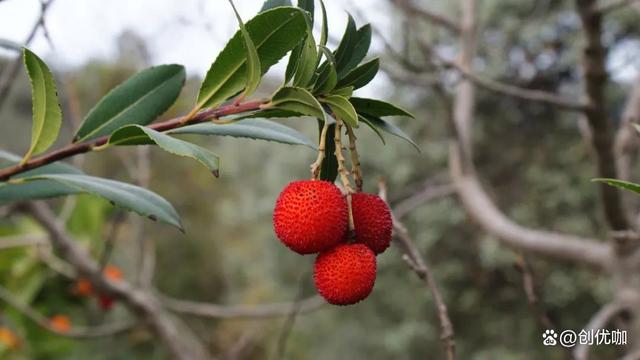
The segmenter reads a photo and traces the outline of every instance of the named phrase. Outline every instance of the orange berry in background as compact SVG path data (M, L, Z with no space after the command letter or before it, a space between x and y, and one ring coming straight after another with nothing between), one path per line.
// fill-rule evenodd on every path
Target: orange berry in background
M71 330L71 322L67 315L56 315L50 318L50 325L55 331L62 332L67 332Z
M13 331L5 327L0 327L0 343L13 350L19 348L20 344L20 342L18 338Z
M93 294L93 287L91 283L88 279L81 278L76 281L72 290L73 294L80 296L86 297L89 296Z
M110 280L115 281L124 279L123 278L123 274L121 270L116 266L111 265L107 265L104 269L103 272L104 276Z

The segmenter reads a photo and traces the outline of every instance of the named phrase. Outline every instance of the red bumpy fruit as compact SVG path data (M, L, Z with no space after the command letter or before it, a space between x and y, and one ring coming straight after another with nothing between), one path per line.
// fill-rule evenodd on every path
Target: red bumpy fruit
M366 298L371 292L374 286L376 275L376 257L372 250L362 244L341 244L319 254L316 260L314 268L314 279L317 290L329 303L336 305L347 305L356 303Z
M348 228L348 210L346 201L338 188L330 182L315 180L293 181L285 187L277 199L273 216L274 229L277 236L287 247L300 254L308 254L320 252L337 244L343 240Z
M356 242L365 244L378 255L389 247L392 237L392 229L393 225L392 220L391 213L386 203L379 197L373 194L359 193L352 194L352 209Z

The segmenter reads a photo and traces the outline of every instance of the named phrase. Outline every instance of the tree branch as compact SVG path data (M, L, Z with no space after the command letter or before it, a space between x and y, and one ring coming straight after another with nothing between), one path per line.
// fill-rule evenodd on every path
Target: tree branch
M419 39L419 44L425 54L435 57L443 66L455 69L461 76L479 86L496 93L526 100L544 103L555 106L562 109L581 112L587 110L588 104L582 103L576 100L568 99L561 95L546 91L523 88L480 76L474 73L470 67L463 66L458 62L445 59L424 42L424 39Z
M592 13L597 13L604 14L608 12L613 11L639 1L637 0L609 0L607 1L603 1L599 3L595 3L591 10Z
M615 301L605 305L595 313L587 325L583 329L588 331L593 329L594 330L604 329L609 322L618 314L626 309L626 306L620 302ZM574 360L588 360L590 345L579 343L574 350Z
M106 144L110 136L104 136L90 141L79 143L74 143L62 148L34 158L22 165L17 165L1 169L0 172L0 181L5 181L17 174L43 166L75 155L92 151L96 147ZM209 121L211 119L260 109L260 106L266 103L266 99L265 100L251 101L238 104L229 104L213 109L205 109L186 121L184 116L178 117L161 122L149 125L148 127L161 132L197 123Z
M585 46L582 53L582 62L584 71L585 93L588 109L585 114L591 129L592 139L592 145L596 153L597 171L597 176L604 178L617 178L618 174L613 150L614 132L606 112L605 93L605 88L608 78L605 67L606 51L601 42L602 32L602 14L589 11L595 4L597 0L576 0L576 8L582 23L582 29L585 39ZM624 230L629 228L629 223L625 213L619 189L602 183L598 185L606 219L612 230Z
M491 200L477 178L471 154L470 128L474 119L475 93L473 82L467 79L459 83L455 93L453 118L454 128L454 139L450 148L450 166L451 177L461 202L469 215L476 220L483 229L492 234L507 245L524 251L528 251L561 259L585 263L601 268L607 268L611 262L611 256L608 245L589 239L526 228L513 222L498 209ZM474 33L475 0L463 0L462 5L466 25L460 39L459 67L470 73L475 46Z
M186 326L165 311L157 300L151 293L134 288L124 280L112 281L104 277L97 263L77 246L75 241L67 234L62 225L57 222L54 214L45 203L35 202L26 204L26 211L49 233L52 244L64 259L77 270L78 275L88 279L98 290L119 300L133 312L148 323L150 328L165 344L176 359L187 360L203 360L211 358L203 346Z
M622 116L619 128L616 134L614 146L614 151L617 162L617 166L620 179L629 181L631 177L631 171L633 163L633 155L637 152L640 140L638 132L630 124L640 123L640 75L636 80L626 103Z
M161 303L168 309L174 312L208 318L225 319L236 319L240 318L255 319L279 317L290 315L294 302L277 303L260 305L250 305L228 306L217 305L208 303L198 302L176 299L168 296L160 295ZM308 313L316 310L326 304L322 298L316 295L299 301L299 307L298 314Z

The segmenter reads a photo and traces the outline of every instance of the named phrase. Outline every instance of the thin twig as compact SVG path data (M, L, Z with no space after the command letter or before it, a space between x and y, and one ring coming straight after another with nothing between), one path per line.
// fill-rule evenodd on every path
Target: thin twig
M4 70L0 75L0 109L8 97L8 95L15 81L19 69L22 62L22 58L19 54L12 62L8 64ZM47 12L54 0L50 0L46 2L41 2L40 14L24 42L23 47L28 47L35 37L39 28L44 27L44 19Z
M427 184L423 189L396 203L394 207L394 215L399 219L401 219L410 212L422 205L433 200L445 197L455 193L455 188L450 184Z
M290 307L289 313L282 326L282 328L278 337L277 345L274 352L274 360L284 359L285 357L287 343L294 326L296 318L300 311L301 305L301 301L303 300L305 279L306 279L306 273L302 273L300 277L296 299Z
M41 234L23 234L25 235L8 236L4 237L0 237L0 250L4 250L17 247L25 247L37 245L44 245L48 244L48 242L45 235Z
M540 300L538 287L536 283L534 274L529 263L523 254L519 254L516 258L514 265L522 273L523 288L527 301L540 323L544 329L557 329L556 325L553 322L547 312L542 305Z
M438 14L434 12L416 6L409 0L390 0L391 3L400 6L407 14L411 14L413 16L421 17L435 24L443 27L455 33L459 33L461 30L459 25L453 20L449 18L442 14Z
M243 318L250 319L262 319L286 316L290 314L293 302L279 303L256 305L248 305L226 306L208 303L182 300L169 297L164 295L160 295L161 301L166 308L174 312L184 314L208 318L223 319L239 319ZM298 313L302 314L316 311L327 303L320 296L313 296L300 301Z
M98 147L103 146L107 143L109 136L104 136L93 140L79 143L74 143L60 149L33 158L21 166L17 165L4 168L0 171L0 181L5 181L17 174L49 164L60 160L91 151ZM187 121L183 121L185 117L181 116L161 122L149 125L150 128L161 132L191 124L209 121L213 117L217 117L231 115L260 109L262 105L266 103L266 100L248 101L238 105L229 104L213 109L208 109L201 111Z
M396 218L392 214L394 231L396 237L400 243L405 256L403 257L410 267L425 284L432 294L436 307L440 328L441 337L447 359L452 360L456 358L455 351L454 331L452 323L449 316L448 309L434 277L425 259L421 254L412 240L406 227ZM379 181L379 195L386 203L387 199L387 190L386 185L383 181Z

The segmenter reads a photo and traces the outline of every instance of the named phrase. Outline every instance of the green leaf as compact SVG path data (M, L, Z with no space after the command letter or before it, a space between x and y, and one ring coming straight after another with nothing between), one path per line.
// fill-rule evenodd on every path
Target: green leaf
M314 91L320 93L325 93L330 91L335 88L338 81L338 78L336 68L336 62L334 57L330 50L325 46L320 45L319 48L327 59L322 65L319 70L319 74L318 78L314 87Z
M294 77L293 84L295 86L305 87L309 84L315 73L318 60L318 54L316 44L313 35L310 23L307 28L307 35L305 41L303 42Z
M221 125L222 124L206 123L197 124L175 129L167 132L173 134L189 134L206 135L227 136L247 138L270 141L293 145L303 145L315 150L316 148L315 144L308 139L301 133L291 128L275 122L263 119L248 119L236 123Z
M351 46L347 54L342 62L338 64L338 77L342 78L357 66L365 57L369 49L371 41L372 33L370 24L366 24L355 32L350 43Z
M237 19L244 42L244 46L246 54L246 82L243 96L248 96L254 93L260 83L261 77L261 67L259 57L255 46L249 34L246 29L244 24L232 0L229 0Z
M334 114L347 124L357 129L358 125L358 115L356 111L349 101L345 98L341 96L337 95L331 95L321 99L322 102L327 104L331 109Z
M595 178L597 179L592 179L592 181L605 183L611 186L617 187L621 189L627 190L633 192L637 194L640 194L640 184L614 179L604 178Z
M374 117L397 116L405 116L415 118L414 115L403 109L392 104L379 100L364 98L353 97L349 100L355 108L358 113L370 115Z
M386 142L383 135L381 133L379 129L368 119L360 115L359 116L359 120L363 122L368 125L369 129L370 127L380 139L383 144L386 145Z
M0 182L0 204L5 204L17 201L40 199L55 197L78 193L77 189L49 180L38 180L25 183L16 184L4 182ZM61 162L56 162L16 175L13 179L15 180L45 174L82 174L82 171L68 164ZM0 163L0 169L17 164L20 160L19 156L0 150L0 158L7 161Z
M336 95L337 95L350 99L353 93L353 86L348 86L350 87L346 87L338 89L331 91L331 94Z
M355 45L357 31L356 27L355 22L351 14L348 14L348 22L344 34L338 47L335 53L335 57L337 66L338 73L342 73L344 68L349 62L352 54L353 48Z
M247 22L245 27L251 38L257 50L261 66L261 75L264 73L302 40L306 33L306 23L303 10L291 7L278 7L259 14ZM196 108L209 107L215 107L241 91L246 83L246 57L244 56L242 35L239 30L230 40L209 69L199 91Z
M337 87L353 86L355 90L364 86L370 82L374 78L377 73L379 69L379 58L375 58L357 67L351 71L343 78L338 82Z
M137 145L154 143L166 151L175 155L193 158L203 165L217 177L219 170L219 157L214 153L202 147L170 136L147 127L136 125L130 125L121 128L114 132L109 139L109 144L116 145Z
M123 126L132 124L143 125L149 124L168 109L176 100L185 81L185 71L182 65L171 64L152 67L136 74L123 83L111 90L106 96L101 99L85 118L82 124L76 133L75 141L85 141L108 135Z
M298 112L288 110L272 108L270 109L263 109L231 116L223 117L224 121L231 119L235 122L243 119L262 118L268 119L273 118L281 118L300 117L305 115Z
M28 49L23 48L23 58L26 70L30 80L32 95L32 107L33 115L31 144L29 149L23 158L21 163L24 163L30 159L32 155L36 155L45 151L54 143L58 136L62 119L62 113L58 102L56 86L52 73L44 62L36 55Z
M408 142L415 147L418 152L422 152L421 151L417 144L401 129L395 125L384 120L376 117L363 115L360 116L365 118L374 126L381 130L398 137Z
M314 0L298 0L297 4L298 8L300 8L304 10L309 13L311 21L311 24L313 24L314 16L315 11Z
M325 46L326 46L328 38L328 25L327 14L325 6L323 0L320 0L321 9L322 13L322 21L321 32L320 45Z
M336 124L331 124L328 129L327 134L325 141L325 157L321 165L320 170L320 179L323 180L333 182L335 181L338 175L338 163L337 158L335 154L335 144L334 140L335 128ZM318 120L319 132L319 138L324 124L322 121Z
M261 13L276 7L285 6L292 6L291 0L266 0L263 5L259 13Z
M43 179L55 181L74 188L79 192L93 194L104 198L110 201L114 204L125 209L130 210L154 220L172 225L182 230L182 225L179 216L171 204L166 200L155 193L143 188L133 185L108 179L84 175L70 174L45 174L23 179L27 181Z
M312 116L325 121L330 121L327 117L321 105L313 95L305 89L296 87L282 87L274 94L269 105L276 109L291 111L310 116Z

